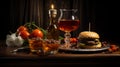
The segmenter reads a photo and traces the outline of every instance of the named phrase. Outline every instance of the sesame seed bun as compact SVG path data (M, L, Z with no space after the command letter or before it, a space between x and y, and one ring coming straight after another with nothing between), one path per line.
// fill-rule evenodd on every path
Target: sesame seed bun
M99 39L100 37L98 33L89 31L84 31L80 33L78 38L92 38Z

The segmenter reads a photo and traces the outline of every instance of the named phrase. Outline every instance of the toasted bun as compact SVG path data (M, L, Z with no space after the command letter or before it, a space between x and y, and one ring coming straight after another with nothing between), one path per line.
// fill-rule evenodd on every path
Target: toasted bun
M79 38L94 38L97 39L95 38L99 39L100 38L99 34L95 33L97 32L88 31L84 31L80 33L78 37Z

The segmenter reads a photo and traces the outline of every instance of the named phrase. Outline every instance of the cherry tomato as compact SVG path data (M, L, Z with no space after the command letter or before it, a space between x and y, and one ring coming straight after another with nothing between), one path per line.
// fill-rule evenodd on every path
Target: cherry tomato
M76 43L77 42L77 38L73 38L75 37L71 38L70 39L71 44L72 43Z
M30 37L38 37L42 38L43 36L43 32L42 31L38 29L34 29L31 34Z
M21 27L18 27L17 32L20 32L26 30L27 32L27 27L23 26L19 26Z
M30 33L28 31L24 30L20 32L19 31L20 36L24 39L27 39L30 35Z
M110 48L113 50L111 51L116 51L118 49L116 45L112 44L111 46L110 44Z

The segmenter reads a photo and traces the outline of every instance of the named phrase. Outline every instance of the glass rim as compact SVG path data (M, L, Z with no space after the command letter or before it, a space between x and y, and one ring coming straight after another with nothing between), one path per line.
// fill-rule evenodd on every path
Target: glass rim
M59 10L66 11L77 11L79 9L61 9Z

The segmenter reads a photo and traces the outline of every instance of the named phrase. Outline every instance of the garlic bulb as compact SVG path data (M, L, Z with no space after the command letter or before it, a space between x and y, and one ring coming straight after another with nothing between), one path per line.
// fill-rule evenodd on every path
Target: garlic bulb
M21 47L19 46L23 46L21 45L25 42L24 41L21 36L17 36L14 42L16 46Z
M23 46L21 45L25 42L24 41L21 36L18 35L17 37L15 33L14 33L10 35L8 34L6 37L6 45L9 47L17 46L18 47Z
M16 36L15 37L15 33L14 33L10 35L8 33L6 40L6 45L10 47L12 46L16 46L15 45L14 41Z

